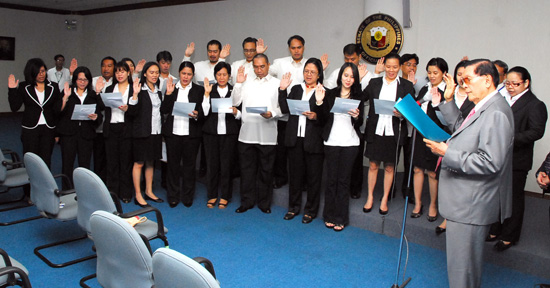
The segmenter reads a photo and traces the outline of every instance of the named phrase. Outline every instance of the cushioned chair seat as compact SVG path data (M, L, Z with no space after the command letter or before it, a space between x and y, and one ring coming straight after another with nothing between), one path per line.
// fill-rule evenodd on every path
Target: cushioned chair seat
M204 267L196 261L176 251L165 248L158 248L153 255L153 272L155 280L155 288L187 287L200 288L218 288L220 287L219 283L213 275ZM209 265L211 265L210 261L203 258Z
M24 185L29 183L29 177L25 168L15 168L17 169L7 170L6 173L6 180L0 184L7 187L16 187Z

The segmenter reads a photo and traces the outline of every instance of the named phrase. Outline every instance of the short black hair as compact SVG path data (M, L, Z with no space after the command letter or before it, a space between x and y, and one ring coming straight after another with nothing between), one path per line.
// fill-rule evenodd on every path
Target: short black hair
M140 82L143 86L146 82L146 78L145 76L150 67L155 66L159 69L159 73L160 71L159 63L150 61L145 64L143 69L141 73ZM154 83L156 87L157 86L158 88L158 85L157 85L160 78L160 76L156 83Z
M33 87L36 86L36 77L37 77L39 73L41 68L44 67L47 72L47 67L45 63L42 59L38 58L33 58L28 60L24 69L24 73L25 81Z
M256 54L253 58L252 61L254 61L254 59L261 58L265 59L267 64L268 62L269 64L269 61L268 56L262 53L260 53Z
M531 76L527 69L521 66L516 66L507 71L507 75L509 73L515 73L519 74L520 78L524 81L528 80L529 81L528 88L530 88L532 80L531 81Z
M294 35L290 37L287 42L288 46L290 47L292 40L297 40L301 42L302 46L306 45L305 44L305 42L304 38L298 35Z
M351 55L355 54L359 55L361 54L361 50L359 45L352 43L351 44L347 44L343 49L343 54L346 55Z
M493 63L493 64L502 68L503 68L504 72L504 74L508 73L508 72L509 67L508 66L504 61L500 60L495 60L491 62Z
M430 59L427 64L426 67L426 71L427 71L429 66L435 66L442 71L443 75L444 74L448 72L448 66L447 62L443 59L439 57L435 57L431 59Z
M466 60L461 60L455 67L454 72L454 76L453 78L455 83L458 84L457 76L457 72L459 69L460 68L465 68L468 61Z
M58 58L61 57L65 59L65 58L62 54L58 54L54 56L54 59L56 62Z
M322 63L320 59L316 58L309 58L304 65L304 69L305 71L305 67L309 64L313 64L315 65L318 72L319 77L317 81L318 83L322 84L324 80L324 76Z
M391 52L385 56L384 57L384 64L385 64L387 60L392 59L398 59L399 61L399 65L401 65L402 64L401 59L401 58L398 53L393 52Z
M128 59L129 61L129 58L125 58L120 61L121 62L116 63L114 67L114 71L115 73L120 70L125 71L129 73L130 72L130 68L129 66L124 59ZM128 77L128 81L131 85L133 83L132 76L133 75L129 75ZM113 85L117 83L118 83L117 78L115 77L113 77Z
M163 50L165 51L161 51L156 55L156 59L159 64L161 60L163 60L167 62L172 62L172 58L173 60L171 53L169 51Z
M178 69L178 73L182 71L184 68L188 67L192 70L193 76L195 72L195 67L193 63L189 61L185 61L181 63ZM224 61L223 63L225 63Z
M73 88L77 87L76 84L78 77L78 76L80 73L84 73L85 76L88 81L88 84L86 88L89 91L93 91L92 79L92 75L89 69L90 68L88 68L84 66L79 66L74 70L72 78L72 86Z
M480 76L487 75L492 77L492 81L494 85L495 89L498 85L499 79L499 75L498 71L496 67L490 60L486 59L476 59L468 61L466 67L471 66L475 66L474 72L475 74Z
M136 66L135 65L135 64L133 60L130 58L126 57L124 58L123 58L119 61L122 62L128 62L128 61L132 63L132 65Z
M230 66L227 62L223 62L221 61L217 63L214 68L214 77L221 69L225 68L227 71L228 75L231 75L231 64Z
M403 54L401 57L401 63L404 63L410 61L412 59L414 59L416 62L416 64L419 64L419 57L414 53L410 54Z
M103 62L107 60L111 60L113 61L113 65L116 65L117 61L112 57L110 56L106 56L108 57L104 57L101 61L101 65L103 65Z
M213 39L214 40L210 40L207 44L207 48L208 50L208 46L215 45L217 45L219 50L222 50L222 45L220 41Z
M244 48L244 45L247 43L254 43L255 46L258 40L256 38L250 37L248 37L244 39L242 43L242 47Z

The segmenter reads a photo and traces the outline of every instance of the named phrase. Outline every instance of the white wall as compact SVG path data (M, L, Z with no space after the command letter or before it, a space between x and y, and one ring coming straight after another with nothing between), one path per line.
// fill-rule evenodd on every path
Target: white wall
M248 36L263 38L269 47L267 53L271 60L288 55L286 41L292 34L301 34L306 40L306 57L319 57L324 53L328 53L331 61L327 73L343 64L341 52L343 46L354 41L357 28L366 16L379 12L391 15L403 24L401 5L402 0L349 0L343 1L321 0L280 0L276 1L228 0L219 2L195 4L76 17L79 21L78 31L66 31L63 26L64 16L7 9L0 9L0 35L16 37L16 61L0 61L0 91L7 91L7 77L11 72L21 79L24 65L27 59L33 57L42 57L49 66L53 65L52 57L57 53L64 53L67 60L77 56L80 64L88 66L95 75L99 73L101 59L108 54L116 58L129 57L135 60L142 59L153 60L159 50L170 50L175 58L171 74L177 74L177 64L182 57L187 43L194 41L197 48L192 61L206 60L206 44L211 38L233 45L229 62L242 59L241 41ZM404 29L405 40L401 53L417 53L420 58L418 77L425 77L424 65L430 58L438 56L446 59L452 70L461 57L502 59L511 67L518 65L526 67L532 75L534 92L542 100L549 104L550 96L544 91L550 91L550 81L545 81L547 56L546 48L550 46L550 21L546 14L550 9L550 1L476 0L447 1L435 0L411 0L412 28ZM549 151L550 138L548 134L535 146L535 170ZM539 191L530 173L526 189L532 191ZM0 97L0 112L9 111L6 97Z

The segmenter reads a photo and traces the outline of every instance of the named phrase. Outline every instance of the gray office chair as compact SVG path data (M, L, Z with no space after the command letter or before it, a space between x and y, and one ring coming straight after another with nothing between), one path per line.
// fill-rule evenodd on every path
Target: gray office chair
M147 239L140 236L136 230L122 218L109 212L100 210L93 212L90 218L90 226L96 248L97 256L97 270L96 274L82 278L80 282L81 287L90 287L83 282L97 276L97 280L102 287L107 288L132 287L133 288L151 288L153 284L153 273L151 251L147 244Z
M44 161L38 155L28 152L24 156L24 161L30 181L31 187L31 200L35 205L39 212L44 218L53 219L60 221L68 221L76 219L77 215L77 202L75 198L75 193L74 189L63 191L60 190L56 182L54 177L59 177L62 175L53 176ZM86 234L82 236L57 242L40 246L34 249L34 253L43 261L51 267L56 268L64 267L84 261L95 258L95 254L59 264L53 263L39 252L40 250L88 238Z
M0 194L8 194L11 189L28 186L29 182L29 177L23 164L20 160L19 156L16 152L6 149L0 150L0 188L2 191ZM0 209L0 212L4 212L25 207L31 206L28 201L26 201L24 192L21 197L11 200L2 201L1 205L9 205L9 207ZM8 222L1 222L0 226L7 226L42 218L41 216L36 216L28 218ZM6 158L5 155L9 155L9 158ZM12 203L19 203L17 205Z
M192 259L176 251L165 248L159 248L154 252L152 259L155 288L189 287L198 288L220 288L220 283L216 280L213 265L207 258L197 257Z
M74 170L73 177L77 198L78 207L77 222L83 230L87 231L89 236L93 239L93 234L91 235L90 225L89 220L92 213L98 210L106 211L113 214L118 215L123 218L128 218L150 212L154 212L156 217L157 222L150 220L139 224L134 227L138 233L145 236L149 240L158 238L163 241L165 246L169 245L165 234L169 231L164 227L162 215L158 209L153 207L148 207L127 213L123 213L121 206L114 202L113 197L110 193L102 180L93 172L85 168L79 167ZM114 195L116 203L118 199Z
M0 287L4 287L13 286L17 285L23 287L31 287L30 281L28 277L28 270L20 263L16 260L12 258L2 249L0 249Z

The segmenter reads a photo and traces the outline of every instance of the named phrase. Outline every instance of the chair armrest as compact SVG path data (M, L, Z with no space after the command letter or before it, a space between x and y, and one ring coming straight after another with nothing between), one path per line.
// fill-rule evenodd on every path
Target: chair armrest
M2 162L2 166L3 165L7 167L9 164L11 167L11 169L17 168L24 167L24 164L18 154L14 151L10 149L3 149L2 152L5 155L10 155L11 160L6 160Z
M206 258L202 257L194 257L193 260L194 260L205 267L212 275L216 280L216 278L214 268L212 263L211 262L211 261Z
M14 286L18 282L15 277L15 273L19 275L23 285L22 287L31 287L30 281L27 274L21 269L17 267L10 266L10 267L1 268L0 271L0 276L4 275L8 275L7 285L8 283L10 287L11 286Z
M71 180L67 175L63 174L56 174L58 175L53 175L53 178L62 178L62 182L64 179L68 185L69 188L70 186L70 189L73 189L74 187Z
M149 239L144 235L139 233L138 233L141 238L146 246L151 256L153 254L152 249L150 245Z
M117 213L122 214L123 212L122 206L121 205L120 200L116 194L110 191L109 192L111 197L115 205L117 212Z
M54 191L55 195L59 197L72 194L75 194L75 189L64 190L60 190L56 189ZM76 195L75 198L76 200Z
M157 208L150 206L152 207L147 207L130 212L126 213L119 214L118 216L122 218L129 218L135 216L141 215L147 213L154 212L156 217L156 221L158 225L158 228L157 235L165 237L163 218L161 212Z
M5 250L4 250L0 248L0 254L2 257L6 266L7 267L12 266L12 264L10 258Z
M7 160L3 160L1 164L4 166L8 168L8 170L14 169L22 167L24 167L24 163L22 162L16 162Z

